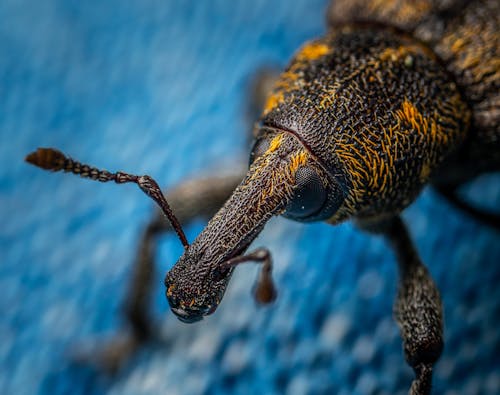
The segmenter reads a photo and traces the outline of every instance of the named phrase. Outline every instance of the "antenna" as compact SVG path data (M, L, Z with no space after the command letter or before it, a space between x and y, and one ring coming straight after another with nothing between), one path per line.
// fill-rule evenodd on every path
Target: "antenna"
M267 304L273 302L277 296L276 288L272 278L272 261L270 252L265 248L259 248L254 251L246 255L242 255L231 258L221 263L219 267L219 271L223 272L244 263L253 262L263 264L258 278L254 287L254 296L257 302L263 304Z
M27 155L25 159L28 163L32 164L45 170L70 172L83 178L88 178L96 181L105 182L113 181L119 184L128 183L136 183L143 192L157 203L177 234L181 242L185 248L190 247L180 223L173 213L162 192L156 181L148 175L139 176L122 172L113 173L106 170L102 170L76 161L68 157L60 151L52 148L38 148L37 150Z

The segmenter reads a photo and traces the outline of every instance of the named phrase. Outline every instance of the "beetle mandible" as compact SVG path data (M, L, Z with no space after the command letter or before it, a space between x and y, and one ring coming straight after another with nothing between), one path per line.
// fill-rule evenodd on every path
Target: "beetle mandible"
M263 264L256 290L257 300L271 302L276 295L271 279L271 256L264 248L246 254L248 247L273 215L282 215L302 222L325 221L333 224L352 219L364 230L384 235L394 248L400 269L399 291L395 304L395 315L401 330L406 358L417 374L409 393L428 394L431 389L432 369L443 348L443 316L439 293L417 253L399 214L414 200L425 185L430 183L453 203L492 226L499 227L499 217L481 211L460 200L455 193L457 187L482 173L500 170L500 133L498 129L498 88L499 6L497 1L480 0L471 2L427 0L418 4L405 0L390 2L336 0L328 10L330 30L325 37L307 43L297 52L287 69L278 78L264 105L264 109L256 129L248 173L194 242L189 245L180 225L155 181L149 177L103 171L74 161L55 149L40 149L26 158L29 162L49 170L62 170L100 181L134 182L160 205L185 247L184 253L165 277L166 295L172 311L184 322L195 322L216 311L235 267L243 262L256 261ZM143 318L132 305L130 316L139 333L147 332ZM228 181L219 188L211 187L220 199L227 195Z

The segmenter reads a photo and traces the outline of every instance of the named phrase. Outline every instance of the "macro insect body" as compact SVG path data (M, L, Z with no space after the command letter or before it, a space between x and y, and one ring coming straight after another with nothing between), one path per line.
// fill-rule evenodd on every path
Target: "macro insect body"
M172 311L184 322L195 322L214 312L221 301L234 269L239 264L251 261L262 263L262 268L255 291L257 300L267 304L277 296L271 278L271 254L263 248L247 253L247 249L272 216L279 215L302 222L325 221L334 225L352 219L362 229L385 236L395 251L399 267L400 281L394 311L401 331L406 359L417 375L410 388L410 394L430 394L432 370L443 349L443 316L439 292L419 256L399 215L416 197L424 186L430 183L452 203L492 226L499 227L499 216L476 209L458 197L456 188L480 174L500 170L500 133L498 129L499 31L500 7L498 1L479 0L470 2L427 0L418 3L404 0L384 2L336 0L328 8L329 31L325 36L305 44L295 55L288 67L277 79L265 102L263 113L254 131L255 139L248 172L232 193L236 179L213 180L200 186L195 197L179 193L178 198L208 203L196 213L209 214L230 195L193 243L188 243L180 223L187 214L180 212L180 221L176 218L156 182L148 176L137 176L122 172L114 173L80 164L52 148L39 149L26 157L27 161L48 170L70 172L102 182L135 183L160 206L185 247L183 255L165 277L166 295ZM132 290L128 312L137 339L148 337L148 325L142 311L145 289L139 286ZM164 225L154 221L145 233L142 253L151 259L147 240ZM149 278L140 278L139 283L148 284Z

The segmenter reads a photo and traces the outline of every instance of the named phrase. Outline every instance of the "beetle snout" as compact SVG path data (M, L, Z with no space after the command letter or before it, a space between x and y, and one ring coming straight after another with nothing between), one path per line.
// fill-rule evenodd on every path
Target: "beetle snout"
M216 307L208 306L197 306L191 303L187 305L184 303L179 303L172 299L167 297L170 306L172 311L176 316L179 320L185 323L192 323L197 322L203 319L207 315L211 314L215 311Z
M195 310L189 310L182 308L176 308L172 307L171 309L172 311L176 316L179 320L185 323L192 323L197 322L202 320L204 316L205 315L203 311Z
M180 321L187 323L193 323L202 320L204 316L212 313L217 308L212 307L212 305L205 302L196 301L195 299L192 299L188 302L173 293L170 288L166 291L166 296L169 304L172 311Z

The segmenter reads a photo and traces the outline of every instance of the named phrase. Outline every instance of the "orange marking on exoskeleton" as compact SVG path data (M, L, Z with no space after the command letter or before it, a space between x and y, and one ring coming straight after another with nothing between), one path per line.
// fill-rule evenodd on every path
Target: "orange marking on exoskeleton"
M294 175L300 166L302 166L306 164L308 157L308 153L304 150L302 150L295 155L291 157L289 168L290 172Z
M315 60L329 53L330 49L326 44L318 42L311 42L303 46L296 56L296 59L300 61L308 61Z
M265 104L263 113L265 115L277 107L284 101L284 95L280 92L276 92L278 93L271 94L268 98Z
M277 134L271 141L268 150L267 149L266 153L271 153L275 151L281 146L283 138L283 134Z

